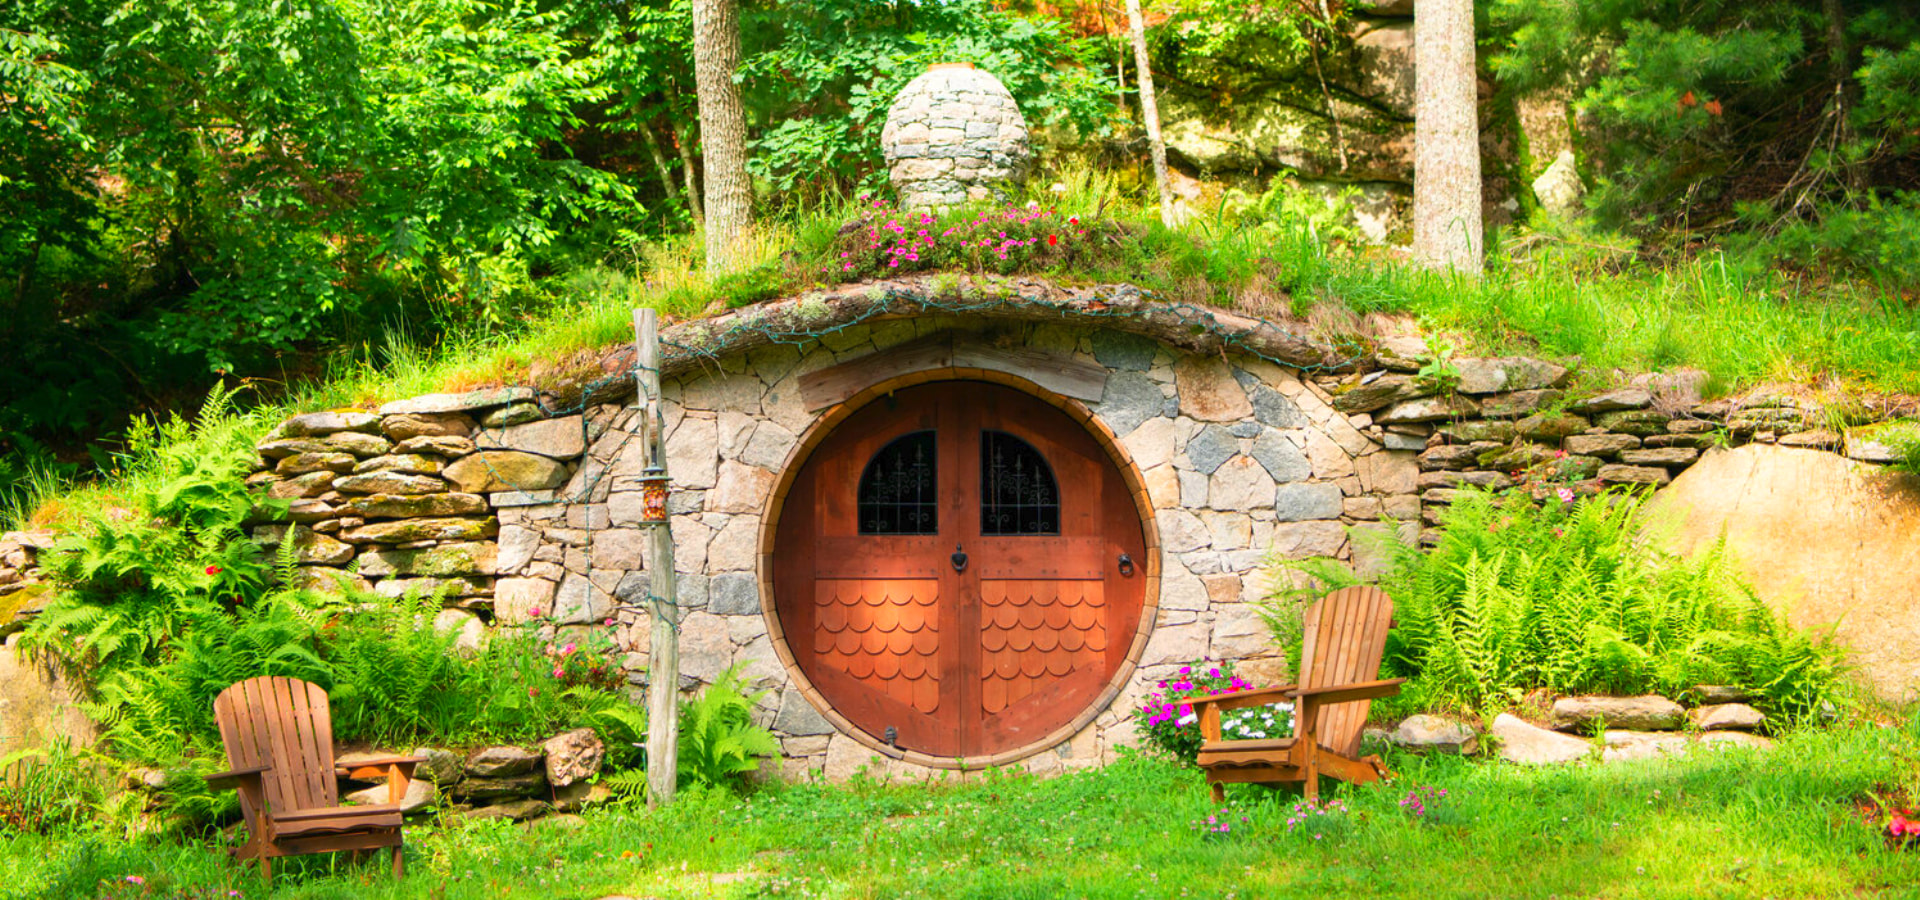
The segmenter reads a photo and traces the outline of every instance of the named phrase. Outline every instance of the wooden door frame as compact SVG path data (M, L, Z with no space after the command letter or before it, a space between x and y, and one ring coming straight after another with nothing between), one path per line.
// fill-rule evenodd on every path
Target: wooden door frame
M758 548L758 585L763 617L776 654L792 681L792 685L830 724L880 755L929 768L968 770L1008 765L1060 745L1086 728L1113 703L1133 677L1157 619L1162 563L1161 543L1153 504L1140 471L1114 433L1082 401L1053 392L1019 375L984 368L936 364L927 368L891 377L864 388L822 411L791 448L763 510ZM814 451L844 420L866 405L903 388L949 380L991 383L1018 390L1060 410L1089 433L1119 474L1139 516L1145 551L1140 567L1144 580L1144 594L1137 626L1124 661L1088 707L1064 725L1028 745L987 756L939 757L891 746L838 713L806 676L790 649L775 605L773 560L779 522L789 490Z

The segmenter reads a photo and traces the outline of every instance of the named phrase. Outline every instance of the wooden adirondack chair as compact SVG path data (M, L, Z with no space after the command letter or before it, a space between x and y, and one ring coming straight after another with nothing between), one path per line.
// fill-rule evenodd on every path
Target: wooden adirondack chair
M394 877L404 876L400 805L420 757L398 757L355 762L349 769L336 767L327 693L314 684L286 677L261 677L238 683L216 697L214 711L232 770L206 779L216 789L237 788L250 840L233 853L239 859L258 859L262 877L271 882L271 859L284 856L390 847ZM388 803L376 806L339 806L337 776L387 779Z
M1393 608L1387 594L1375 587L1352 587L1331 592L1305 612L1299 684L1239 691L1190 700L1202 727L1203 743L1197 756L1216 802L1223 802L1225 783L1303 782L1306 799L1318 798L1320 776L1327 775L1351 783L1367 783L1391 774L1376 756L1357 756L1371 699L1393 695L1406 679L1377 680ZM1269 705L1285 701L1295 703L1295 737L1260 740L1222 740L1222 711Z

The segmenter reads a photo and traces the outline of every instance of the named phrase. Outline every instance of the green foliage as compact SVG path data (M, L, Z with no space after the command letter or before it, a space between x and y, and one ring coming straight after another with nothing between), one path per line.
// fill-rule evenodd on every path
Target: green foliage
M678 779L682 786L737 789L744 783L745 777L760 767L761 759L779 753L779 746L771 733L753 722L752 715L755 706L766 692L745 693L738 667L727 670L695 697L682 703Z
M1392 564L1380 583L1395 600L1395 626L1389 635L1383 671L1416 679L1433 700L1475 712L1505 709L1533 687L1564 693L1662 693L1673 697L1697 684L1731 684L1752 690L1771 717L1789 722L1807 721L1837 698L1843 663L1830 635L1800 633L1767 607L1735 573L1723 546L1715 545L1690 560L1665 554L1648 539L1643 497L1613 491L1573 505L1535 506L1525 495L1466 492L1443 515L1440 541L1429 551L1383 541ZM1294 600L1283 594L1275 605Z
M31 748L0 755L0 835L31 833L44 834L62 832L84 822L106 798L98 768L89 750L76 750L62 741L48 748Z

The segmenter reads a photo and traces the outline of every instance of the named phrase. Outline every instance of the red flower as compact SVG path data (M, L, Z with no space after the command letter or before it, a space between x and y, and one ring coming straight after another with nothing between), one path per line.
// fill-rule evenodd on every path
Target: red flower
M219 574L223 569L217 566L209 565L205 571L207 575L211 576Z
M1056 234L1049 234L1047 239L1049 246L1055 246L1058 242L1058 238Z

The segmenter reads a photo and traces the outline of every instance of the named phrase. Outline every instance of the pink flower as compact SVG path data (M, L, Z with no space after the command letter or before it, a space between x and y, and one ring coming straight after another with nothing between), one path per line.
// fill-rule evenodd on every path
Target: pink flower
M1556 492L1559 499L1564 503L1569 503L1573 501L1575 497L1575 493L1570 488L1564 487L1559 487Z
M563 676L563 671L561 667L557 666L552 670L552 677L558 679Z
M209 576L215 576L223 571L220 567L212 565L206 566L205 573Z
M561 648L560 653L563 657L571 654L577 649L577 645L574 643L568 643Z

